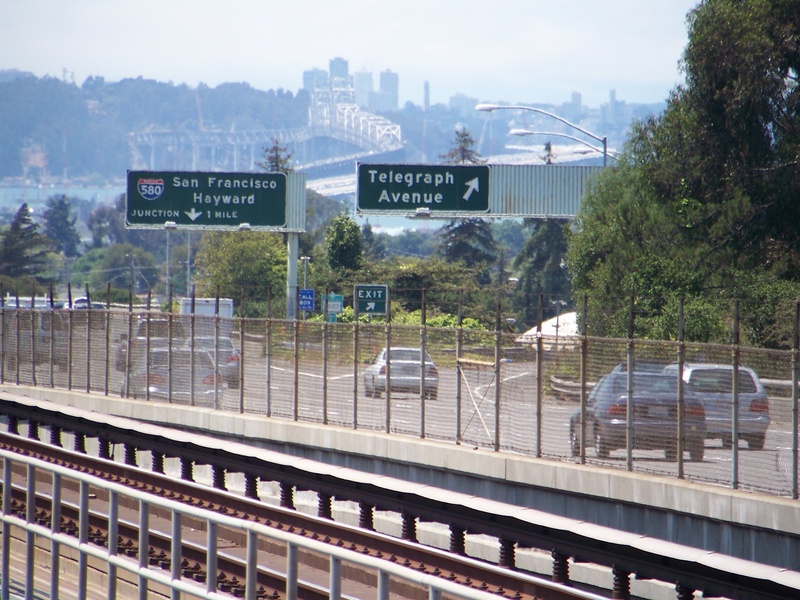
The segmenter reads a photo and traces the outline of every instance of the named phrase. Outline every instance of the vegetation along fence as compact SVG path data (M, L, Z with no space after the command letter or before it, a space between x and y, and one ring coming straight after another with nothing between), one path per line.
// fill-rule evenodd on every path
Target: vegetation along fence
M634 338L632 325L627 339L586 336L585 318L578 333L541 328L525 335L505 331L499 301L492 330L371 322L341 322L190 315L86 304L86 308L58 309L53 305L20 307L6 303L0 307L0 383L48 387L180 404L442 441L544 458L681 478L797 498L798 490L797 334L791 351L742 347L737 339L738 311L732 315L732 344L685 343L680 327L669 342Z

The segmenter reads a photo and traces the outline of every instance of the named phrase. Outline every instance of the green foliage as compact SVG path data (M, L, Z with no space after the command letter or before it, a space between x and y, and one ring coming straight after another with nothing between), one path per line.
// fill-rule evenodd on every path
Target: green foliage
M455 130L451 149L447 152L439 156L445 164L461 165L470 164L484 164L485 162L480 158L480 154L474 149L475 141L467 129L462 127Z
M555 315L555 308L551 305L552 301L569 301L571 294L571 284L564 260L567 252L566 230L567 224L563 221L555 219L548 220L532 220L526 224L531 232L513 263L513 268L519 279L517 292L514 298L514 307L521 321L519 325L521 330L526 330L538 323L539 298L543 294L547 295L547 302L543 304L542 317L545 320Z
M48 264L47 258L52 249L52 243L44 235L39 232L39 226L33 221L31 211L25 202L18 210L7 230L3 232L0 244L0 274L13 278L17 278L25 276L39 277Z
M478 218L468 218L459 220L454 219L437 231L438 245L437 253L449 262L463 261L470 268L480 264L487 266L496 260L497 248L491 228L486 220ZM484 282L488 283L488 279L484 275Z
M731 305L735 298L742 301L742 338L767 347L787 347L790 337L784 324L791 321L791 302L800 292L800 241L795 230L800 218L800 180L796 176L800 123L800 89L796 83L800 65L800 17L795 3L779 0L760 0L745 3L734 0L706 0L691 14L689 40L685 55L686 85L673 92L664 115L635 125L621 161L598 178L586 198L569 241L568 262L576 295L588 294L590 319L598 334L625 335L629 300L634 295L637 334L655 338L676 331L679 298L685 298L687 340L730 342Z
M207 232L201 240L195 259L195 273L196 293L201 296L218 294L223 297L240 298L243 293L249 305L254 301L262 301L269 297L279 297L281 292L276 291L285 289L286 275L287 251L280 234L261 232Z
M79 255L80 237L76 228L77 216L72 217L72 200L64 194L49 197L46 202L46 207L43 214L44 223L43 234L52 241L56 251L67 257L74 257Z
M263 148L263 161L255 164L268 173L288 173L293 171L292 162L292 155L287 146L281 146L279 141L275 136L271 140L272 146Z
M326 238L326 248L327 262L332 271L341 275L356 271L361 267L363 259L363 243L359 227L348 214L340 214L332 219L327 229Z

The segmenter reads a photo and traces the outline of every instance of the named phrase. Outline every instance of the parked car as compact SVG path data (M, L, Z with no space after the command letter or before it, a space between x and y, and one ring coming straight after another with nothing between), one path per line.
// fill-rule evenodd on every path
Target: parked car
M217 360L216 358L217 369L222 376L225 383L231 388L239 388L240 384L240 354L233 341L230 337L224 336L216 337L198 337L186 341L185 347L197 351L204 351L209 353L213 358L216 352Z
M194 405L214 407L215 395L223 394L223 379L215 368L212 356L206 351L191 351L187 349L172 349L171 356L167 348L151 349L149 365L144 361L139 362L129 376L128 397L142 399L148 397L148 389L150 399L167 400L178 403L192 404L192 368L194 368ZM122 396L125 391L123 382Z
M381 350L364 372L364 387L366 396L379 397L387 390L386 377L387 370L390 371L390 388L392 393L396 392L419 393L422 380L421 372L422 360L421 348L397 347L391 347L388 353L386 349ZM438 398L438 370L429 354L425 351L425 372L424 383L426 396L432 399ZM387 362L391 368L387 369Z
M171 329L172 345L174 349L184 345L187 336L184 322L176 318L170 319L163 317L153 317L139 316L132 325L133 336L129 342L127 333L122 334L115 355L115 365L117 370L125 371L128 364L128 351L131 350L130 368L132 372L144 356L149 342L150 349L161 348L166 348L169 342Z
M707 430L706 435L708 439L720 439L724 448L731 448L733 440L733 366L729 364L684 363L683 378L687 388L695 394L703 405L706 413ZM749 448L755 450L763 449L767 430L770 424L769 403L765 388L754 370L745 366L738 366L738 395L739 403L738 426L739 437L747 442ZM677 378L678 364L670 364L663 371Z
M664 450L666 459L672 461L677 460L678 410L677 377L645 370L633 372L632 417L632 437L634 449ZM587 398L586 415L586 440L593 444L598 458L608 458L610 451L627 448L627 372L616 369L600 379ZM704 407L691 392L684 392L684 449L688 451L692 461L702 461L704 457L704 445L706 434L706 421ZM580 455L580 409L570 419L570 444L572 457Z

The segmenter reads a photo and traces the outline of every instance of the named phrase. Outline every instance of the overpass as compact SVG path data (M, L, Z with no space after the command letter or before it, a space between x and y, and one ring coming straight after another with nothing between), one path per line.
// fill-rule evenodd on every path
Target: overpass
M212 453L218 459L237 446L256 446L277 456L276 472L283 486L297 479L298 491L334 476L365 493L375 485L397 490L395 501L405 494L421 494L419 502L432 503L427 510L446 502L454 505L446 513L456 520L468 518L469 510L462 515L460 510L481 505L481 499L496 503L497 523L514 514L514 505L539 515L537 527L556 549L566 544L575 548L574 581L599 587L610 584L602 575L579 567L580 560L592 562L594 555L628 551L628 561L639 562L647 552L652 558L640 564L649 578L660 569L652 554L663 553L663 570L682 582L696 581L704 573L715 572L704 591L712 597L716 589L726 597L759 598L757 588L767 597L777 597L772 589L800 589L800 572L785 566L777 567L708 549L714 540L734 540L746 553L764 543L777 545L784 564L797 562L797 501L761 497L637 474L613 473L603 469L567 465L422 440L413 443L393 436L299 423L280 423L272 419L227 413L193 407L158 403L93 396L84 393L23 387L0 390L4 415L37 423L58 430L71 430L70 422L78 423L89 435L116 441L107 430L152 432L169 431L135 424L144 422L219 438L221 443L195 447L195 463L206 464ZM200 443L202 437L166 435L174 440L154 452L178 457L186 464L181 448ZM547 557L525 556L520 548L520 568L547 573ZM472 541L469 555L491 561L495 550ZM702 530L702 547L688 546L677 540L697 529ZM566 557L553 551L554 582L558 564L566 569ZM624 569L615 569L615 586L629 576ZM671 563L683 561L686 570L678 575ZM742 596L736 595L737 573L741 573ZM592 529L600 521L614 524ZM131 464L127 441L125 463ZM387 499L383 510L389 510L393 500ZM638 589L659 589L653 583ZM43 405L30 398L47 398ZM232 467L231 472L240 472L242 467Z

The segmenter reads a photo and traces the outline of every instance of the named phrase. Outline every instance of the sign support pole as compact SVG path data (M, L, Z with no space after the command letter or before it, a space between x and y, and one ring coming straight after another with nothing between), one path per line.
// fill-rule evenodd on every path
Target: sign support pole
M298 247L299 233L290 231L287 235L287 249L288 253L287 276L286 315L287 320L294 320L297 315L297 278Z

